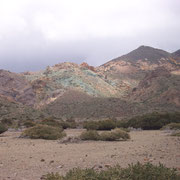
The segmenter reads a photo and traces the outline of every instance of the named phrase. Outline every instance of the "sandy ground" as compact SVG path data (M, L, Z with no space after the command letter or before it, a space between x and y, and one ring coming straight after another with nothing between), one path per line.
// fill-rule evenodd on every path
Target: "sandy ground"
M134 131L130 132L131 140L124 142L120 141L116 142L97 142L93 141L63 144L58 141L38 140L18 138L20 134L19 132L7 132L0 136L0 180L38 180L41 176L50 172L58 172L62 174L75 167L87 168L86 167L99 169L119 164L124 167L131 163L135 163L138 161L144 163L149 161L155 164L162 163L169 167L174 167L180 169L180 137L172 137L168 134L162 131ZM66 130L68 136L75 136L80 134L82 130Z

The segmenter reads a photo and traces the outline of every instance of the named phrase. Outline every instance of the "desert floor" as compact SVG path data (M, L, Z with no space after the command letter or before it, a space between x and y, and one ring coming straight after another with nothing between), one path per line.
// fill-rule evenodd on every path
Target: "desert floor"
M20 132L6 132L0 136L0 180L38 180L41 176L50 172L58 172L62 174L73 168L77 167L86 168L86 167L98 169L102 169L119 164L123 167L129 166L127 165L138 161L144 163L149 161L155 164L161 163L166 165L168 167L174 167L180 169L180 137L171 137L167 132L161 131L130 131L131 140L127 141L107 142L97 141L93 141L73 143L60 143L57 139L56 141L46 140L36 140L19 138ZM66 130L67 136L77 136L84 130Z

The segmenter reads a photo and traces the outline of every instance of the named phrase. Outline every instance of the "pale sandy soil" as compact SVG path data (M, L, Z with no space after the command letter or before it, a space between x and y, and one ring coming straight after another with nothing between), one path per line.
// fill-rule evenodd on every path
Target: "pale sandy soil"
M0 136L0 180L38 180L41 176L50 172L58 172L62 174L75 167L87 168L85 167L103 168L109 166L114 166L115 164L119 164L124 167L131 163L135 163L139 161L144 163L149 161L155 164L162 163L169 167L175 167L180 169L180 137L172 137L162 131L135 131L130 133L131 137L131 140L124 142L97 142L93 141L87 142L71 143L63 144L58 141L36 140L18 138L20 133L16 132L7 132ZM78 135L83 130L67 130L67 135Z

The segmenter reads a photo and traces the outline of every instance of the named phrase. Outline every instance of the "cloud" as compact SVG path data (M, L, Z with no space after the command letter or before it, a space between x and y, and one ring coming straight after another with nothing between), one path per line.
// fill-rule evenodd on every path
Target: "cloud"
M12 0L0 0L0 68L5 68L14 71L36 70L44 68L45 66L64 61L73 61L79 63L84 60L93 65L99 65L107 61L131 50L142 44L149 45L164 49L169 51L173 51L180 48L179 36L180 26L180 15L179 10L180 4L179 0L101 0L75 0Z

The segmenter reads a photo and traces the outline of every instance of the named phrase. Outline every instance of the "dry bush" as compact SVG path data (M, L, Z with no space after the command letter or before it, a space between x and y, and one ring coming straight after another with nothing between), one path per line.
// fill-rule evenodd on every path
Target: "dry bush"
M21 137L26 137L34 139L42 139L53 140L60 139L66 135L63 131L63 129L58 127L56 127L45 125L39 125L41 124L37 125L33 127L27 129L22 133Z

